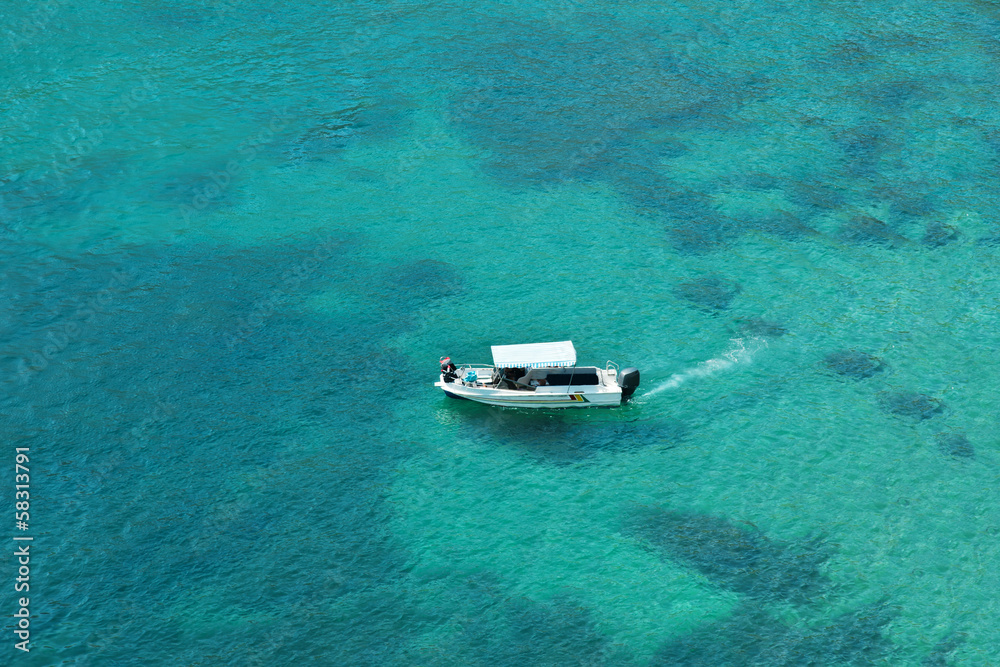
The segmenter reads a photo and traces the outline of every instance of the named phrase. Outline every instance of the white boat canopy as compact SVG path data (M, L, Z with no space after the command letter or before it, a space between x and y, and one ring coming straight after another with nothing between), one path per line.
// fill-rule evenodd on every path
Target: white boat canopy
M563 367L576 366L576 351L571 341L497 346L492 346L494 366L498 368L528 368L551 367Z

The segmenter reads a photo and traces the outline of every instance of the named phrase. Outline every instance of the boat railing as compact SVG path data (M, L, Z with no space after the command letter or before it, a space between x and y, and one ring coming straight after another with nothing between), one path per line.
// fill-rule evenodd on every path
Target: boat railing
M610 360L607 360L605 368L605 374L602 378L602 384L607 387L606 377L614 372L616 379L620 371L620 368L618 364Z

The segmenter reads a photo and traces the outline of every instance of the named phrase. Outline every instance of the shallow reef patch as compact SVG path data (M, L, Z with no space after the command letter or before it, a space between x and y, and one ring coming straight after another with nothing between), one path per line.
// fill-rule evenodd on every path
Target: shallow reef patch
M660 648L651 664L663 667L682 665L689 667L731 665L770 667L798 667L804 665L874 664L893 655L892 643L883 633L885 627L892 619L892 613L885 603L869 605L837 617L831 621L812 625L787 625L752 603L743 603L726 619L700 627L691 633L667 643Z
M741 332L747 334L755 336L762 336L770 338L778 338L783 336L788 333L788 329L783 325L767 320L755 317L748 317L746 318L740 318L736 320Z
M857 379L867 379L886 370L886 365L882 359L867 353L851 349L833 352L824 357L824 363L828 369L840 375L848 376Z
M924 659L921 663L921 667L950 667L959 663L955 661L955 652L961 647L965 640L965 637L958 634L950 634L936 644L933 649Z
M910 243L909 239L895 231L883 221L868 215L861 214L853 216L841 229L840 236L844 241L860 245L875 245L894 248Z
M922 241L924 245L934 248L940 247L956 241L960 239L961 233L955 228L949 225L934 221L927 224Z
M500 583L499 579L487 572L471 576L459 585L452 587L446 603L451 617L448 622L459 629L447 644L448 652L456 664L496 667L511 665L593 666L618 664L615 659L622 657L606 636L598 630L589 609L576 600L563 596L545 602L514 594Z
M925 394L906 391L893 391L891 392L883 392L879 397L879 405L884 412L915 419L919 421L926 420L942 413L946 406L941 400Z
M965 434L954 432L944 432L936 434L935 438L940 452L943 455L959 459L970 459L975 457L975 450Z
M716 275L711 275L680 283L674 288L674 294L679 298L686 300L699 309L714 313L727 309L735 297L740 293L742 288L739 284Z
M769 539L762 531L747 523L736 523L714 516L663 510L652 510L639 513L632 517L630 527L635 534L666 557L680 561L697 570L718 586L754 598L773 602L780 601L807 604L828 584L821 570L829 555L828 546L820 539L814 538L797 545L787 544Z

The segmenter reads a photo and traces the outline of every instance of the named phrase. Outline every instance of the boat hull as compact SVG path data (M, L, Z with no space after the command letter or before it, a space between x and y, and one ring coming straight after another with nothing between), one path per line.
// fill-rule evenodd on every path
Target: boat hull
M578 408L619 406L621 402L621 390L617 385L610 387L540 387L534 391L513 390L467 386L460 383L447 383L442 380L434 384L441 389L446 395L452 398L468 400L499 407L536 408Z

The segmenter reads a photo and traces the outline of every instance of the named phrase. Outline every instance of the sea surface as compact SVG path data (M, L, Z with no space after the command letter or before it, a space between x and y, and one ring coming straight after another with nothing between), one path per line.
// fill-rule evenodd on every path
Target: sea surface
M297 2L289 0L54 0L5 4L0 14L0 482L7 556L0 558L0 665L609 665L1000 665L1000 310L1000 5L992 1L738 2ZM503 410L446 398L435 387L439 357L488 364L491 345L573 339L582 364L638 366L643 384L624 408L579 412ZM30 523L15 527L15 447L29 450ZM15 593L16 547L31 536L30 593ZM30 597L30 653L15 649L19 597Z

